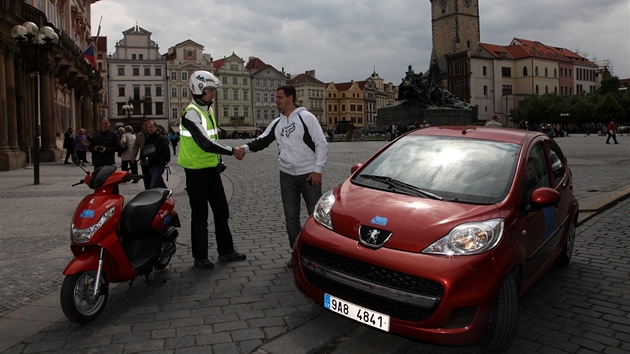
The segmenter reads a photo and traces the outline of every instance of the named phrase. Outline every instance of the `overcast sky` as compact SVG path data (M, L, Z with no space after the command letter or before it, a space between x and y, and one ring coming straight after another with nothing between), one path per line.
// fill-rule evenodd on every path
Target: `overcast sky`
M251 56L255 56L278 69L295 75L310 70L316 70L316 77L326 83L364 80L375 70L385 81L399 85L410 64L416 72L425 72L429 66L431 50L431 17L429 0L282 0L253 1L249 0L177 0L101 0L92 5L92 34L96 36L99 22L102 15L101 36L108 36L108 53L114 53L116 41L123 39L122 32L137 25L152 33L151 39L158 44L160 53L166 53L171 46L190 39L204 46L204 51L217 60L235 53L246 61ZM507 46L514 37L542 42L547 45L568 48L600 64L609 59L614 74L621 79L630 77L630 0L480 0L480 18L481 42Z

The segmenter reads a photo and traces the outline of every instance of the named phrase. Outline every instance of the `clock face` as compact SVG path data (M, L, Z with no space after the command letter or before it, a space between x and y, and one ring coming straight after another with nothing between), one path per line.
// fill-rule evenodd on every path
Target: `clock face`
M470 7L472 2L471 0L464 0L464 5L468 7Z
M447 4L447 0L440 0L439 3L440 7L443 9L445 9Z

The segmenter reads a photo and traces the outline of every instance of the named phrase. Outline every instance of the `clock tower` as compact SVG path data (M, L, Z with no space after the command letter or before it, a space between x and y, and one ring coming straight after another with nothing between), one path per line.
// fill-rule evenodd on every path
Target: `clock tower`
M470 55L476 52L480 43L479 8L479 0L430 0L431 4L432 31L433 51L440 67L442 85L465 102L470 102L469 84L470 76Z

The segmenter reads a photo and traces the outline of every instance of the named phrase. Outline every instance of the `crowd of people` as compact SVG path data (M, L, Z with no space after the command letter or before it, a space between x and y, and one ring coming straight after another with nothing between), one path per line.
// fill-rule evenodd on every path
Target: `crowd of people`
M89 135L86 129L81 128L78 133L74 135L74 130L71 126L64 134L63 148L67 150L63 164L70 164L69 157L75 153L79 162L83 167L88 165L87 152L91 153L92 164L95 169L104 165L116 165L116 154L120 159L120 168L124 171L129 171L133 174L138 174L138 163L139 161L144 178L145 189L161 187L166 188L162 176L170 161L170 149L172 145L173 155L177 155L177 147L181 136L171 128L167 133L153 121L148 119L142 119L142 129L136 134L132 126L119 127L115 131L110 128L110 122L108 118L102 118L99 123L100 129ZM141 151L145 145L156 145L156 151L152 156L140 157Z

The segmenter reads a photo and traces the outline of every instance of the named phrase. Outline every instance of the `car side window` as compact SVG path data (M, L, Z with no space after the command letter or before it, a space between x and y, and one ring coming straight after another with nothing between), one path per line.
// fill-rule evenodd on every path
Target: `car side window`
M550 178L545 157L544 149L542 143L537 143L528 156L526 168L524 176L523 191L521 205L524 210L529 204L529 200L532 192L536 189L542 187L550 187Z
M563 161L564 160L564 156L560 148L556 142L552 140L549 140L548 143L550 155L551 164L554 178L554 183L556 187L561 183L564 178L566 171Z

